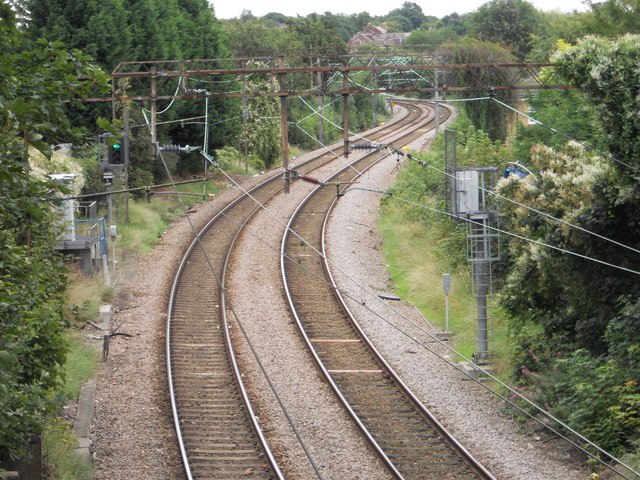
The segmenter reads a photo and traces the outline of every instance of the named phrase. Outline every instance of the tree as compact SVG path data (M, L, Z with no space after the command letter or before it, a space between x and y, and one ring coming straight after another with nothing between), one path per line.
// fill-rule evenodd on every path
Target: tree
M541 33L542 23L540 14L531 4L524 0L493 0L481 6L470 18L469 33L477 39L498 43L509 49L518 59L524 60L531 49L531 35Z
M427 51L434 51L441 45L445 43L452 43L458 40L459 36L452 27L442 27L440 28L425 30L420 29L420 30L413 31L405 41L405 44L410 46L419 47Z
M557 63L558 72L567 80L581 89L597 113L600 128L604 133L602 140L612 155L636 168L640 168L640 120L637 115L640 104L640 86L636 80L640 74L640 35L625 35L616 41L612 41L595 37L586 37L573 48L557 54L554 59ZM617 163L619 174L624 178L638 178L639 174Z
M640 246L640 188L638 184L640 161L639 122L637 118L640 88L633 80L640 74L640 37L629 35L614 41L597 38L585 38L574 47L558 53L553 59L563 80L578 86L595 113L594 138L589 143L599 142L600 149L619 161L597 156L574 144L556 145L554 149L539 145L532 147L532 162L537 174L534 181L505 180L498 190L501 194L562 219L565 224L548 221L526 209L501 203L502 228L583 256L579 257L516 240L510 241L501 305L512 317L511 329L518 345L516 363L541 374L545 380L542 393L557 413L616 453L632 446L640 436L640 344L638 327L640 315L640 289L635 272L640 270L640 260L623 245L636 249ZM522 371L523 382L531 383L533 378ZM567 224L580 226L582 230L571 228ZM598 263L585 258L598 259L606 264Z
M328 54L341 54L346 53L346 43L337 33L335 29L336 25L334 19L325 15L311 14L304 18L299 18L288 20L287 27L294 37L298 38L302 44L304 49L310 52Z
M226 55L222 29L211 8L206 0L90 0L86 3L75 0L25 0L32 14L27 31L33 40L42 37L64 42L93 56L97 62L110 71L120 62L131 61L220 58ZM171 143L200 144L204 141L202 128L175 122L159 133L159 137L169 137ZM175 103L164 119L171 121L180 118L189 118L202 115L202 107L198 102L189 101ZM166 171L151 171L148 153L143 157L131 157L133 177L148 178L152 174L158 181L165 177ZM96 117L110 115L105 105L83 107L81 112L74 112L74 119L85 126L92 125ZM222 123L221 127L212 130L209 137L210 147L220 146L229 133L228 124ZM225 116L228 102L224 100L210 101L209 114L220 118ZM178 86L170 84L172 94Z
M442 24L446 27L453 29L457 35L462 36L467 35L467 22L470 17L470 14L460 15L456 13L451 14L446 16L441 19Z
M303 44L301 39L288 29L282 29L278 28L269 20L253 18L238 18L224 23L223 30L234 56L243 57L249 57L275 55L278 52L283 52L302 49Z
M65 347L61 334L66 323L63 307L65 275L61 257L55 254L52 248L58 232L53 198L59 187L50 181L32 177L28 163L29 148L35 148L46 154L51 152L50 143L65 140L79 139L80 132L71 126L65 114L64 99L89 95L96 85L107 91L107 77L77 50L65 51L59 43L40 42L36 48L25 48L28 42L16 28L14 15L10 7L3 3L0 7L0 98L7 99L0 106L0 243L3 247L0 251L0 460L22 456L30 438L39 431L44 415L55 405L53 396L65 358Z
M580 141L587 141L597 146L597 120L593 107L588 104L582 93L576 89L570 90L543 90L528 99L528 106L533 110L530 114L544 125L517 123L516 137L513 146L513 154L516 160L528 164L530 160L531 147L535 144L542 144L554 148L563 147L567 141L566 137L558 134L558 132ZM570 45L561 42L557 43L561 49L570 48Z
M547 62L549 58L555 51L559 42L573 44L580 38L590 32L586 21L592 13L573 13L567 14L556 12L541 12L542 24L544 28L540 32L532 34L531 39L531 50L527 56L528 61L535 62Z
M513 62L514 58L509 52L499 45L470 38L465 38L457 42L443 44L436 54L439 57L446 59L449 64L506 63ZM494 101L472 101L463 103L465 111L475 127L486 132L492 140L505 140L507 135L509 113ZM493 76L509 73L500 71L492 71L483 68L465 69L459 73L462 77L460 80L462 84L468 87L476 87L477 91L463 93L463 97L471 98L480 94L493 94L502 101L508 103L512 101L512 93L508 91L494 93L486 91L487 86L499 84L503 80Z
M392 22L394 20L404 27L402 31L407 32L417 29L427 20L420 6L416 3L407 1L403 3L402 8L392 10L386 17L385 22Z
M603 36L614 37L628 33L640 33L640 12L638 2L634 0L609 0L601 2L596 2L589 0L587 2L592 9L592 14L587 17L587 24L591 29L592 33Z
M122 0L91 0L87 1L79 0L27 0L27 6L30 16L27 25L27 32L33 41L42 38L63 42L70 48L76 48L91 56L105 69L111 71L121 61L134 59L130 56L133 43L133 38L128 19L129 15L124 6Z

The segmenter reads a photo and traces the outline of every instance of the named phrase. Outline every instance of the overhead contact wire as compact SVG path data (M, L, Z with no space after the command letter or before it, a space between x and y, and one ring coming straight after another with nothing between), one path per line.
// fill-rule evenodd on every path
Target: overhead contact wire
M547 425L503 395L477 379L457 365L436 352L427 345L416 339L389 320L366 305L362 305L365 309L409 339L499 397L541 425L593 458L604 464L607 468L611 468L585 449L555 429ZM635 472L614 456L608 453L557 418L481 367L475 366L479 370L513 394L585 442L609 458L628 468L631 472ZM341 273L355 285L372 297L375 301L381 301L375 293L371 292L314 247L295 231L289 228L272 212L265 206L255 199L251 197L261 209L279 223L294 236L303 241L321 258ZM403 314L387 304L383 303L387 308L420 330L449 351L468 363L472 363L472 361L426 330L420 325L414 322ZM248 229L248 233L277 254L283 256L279 250L269 244L257 234ZM303 266L297 266L327 285L333 287L327 280ZM250 194L228 174L218 166L223 174L246 194ZM352 300L361 304L360 300L342 290L341 293ZM284 257L287 261L294 262L295 260L285 255Z
M611 267L635 274L640 275L639 271L616 265L610 263L599 259L568 250L536 240L532 239L488 225L485 226L489 229L501 233L549 248ZM574 225L550 215L545 214L557 221L568 225L598 237L632 250L640 254L640 251L593 232ZM444 211L428 206L415 203L414 205L464 221L468 223L483 225L463 216ZM521 206L537 213L543 213L533 208L522 204L518 204ZM391 196L400 201L404 201L399 197L395 196L390 192L386 193ZM348 166L358 173L361 173L349 162ZM329 150L327 146L317 142L324 148ZM382 190L381 187L374 182L375 186ZM357 137L366 140L366 137L359 136ZM419 161L427 167L426 162ZM505 199L510 200L506 197L500 196ZM341 157L336 154L337 158L343 158ZM328 118L327 121L331 122Z
M244 337L253 354L256 361L271 389L293 432L306 455L309 462L319 479L323 479L318 468L313 460L302 439L298 430L284 405L264 367L264 366L245 330L242 322L238 316L223 287L221 280L216 273L210 258L201 242L200 238L192 221L190 215L186 215L190 227L198 245L213 276L227 302L232 313L237 323L240 327ZM167 164L157 141L156 147L166 172L177 193L177 188ZM179 195L178 198L183 208L187 208L184 202Z

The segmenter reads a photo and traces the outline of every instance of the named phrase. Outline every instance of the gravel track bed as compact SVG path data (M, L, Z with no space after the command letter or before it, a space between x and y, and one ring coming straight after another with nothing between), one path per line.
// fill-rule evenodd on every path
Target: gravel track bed
M150 253L140 254L119 269L116 289L118 293L112 307L111 328L134 336L130 338L121 336L113 337L109 350L108 361L104 363L98 375L95 405L91 436L91 450L95 465L96 480L135 479L179 479L185 477L176 439L168 393L165 353L165 340L167 309L167 301L176 268L193 237L190 222L198 232L212 216L240 194L240 188L227 188L212 201L197 205L190 210L189 217L183 216L167 229L157 247ZM257 183L257 177L243 181L247 186Z
M286 223L299 203L316 185L298 181L293 184L289 195L282 195L267 205L268 212L259 213L242 236L232 262L231 274L226 285L235 316L230 322L233 326L240 322L286 411L310 453L310 457L325 479L382 479L391 478L359 433L342 407L335 402L332 392L317 370L290 314L282 289L280 277L280 244ZM256 412L276 457L280 461L283 474L289 479L302 479L317 478L281 409L275 403L270 388L259 369L243 335L237 326L233 328L234 340L238 345L239 363L252 398L259 391L259 398L254 399ZM314 178L325 179L329 173L315 171Z
M238 346L239 361L250 392L261 392L254 405L276 457L283 460L281 468L288 479L315 479L314 472L264 378L239 327L239 321L323 478L332 479L387 479L389 475L365 443L316 370L286 306L279 273L279 248L284 226L298 200L314 187L298 180L290 191L267 206L271 215L263 211L250 224L233 259L227 289L232 310L232 334ZM499 479L588 479L586 470L570 467L576 461L550 442L545 444L516 433L518 425L500 413L500 403L483 389L399 333L361 305L362 291L349 278L377 293L389 293L390 284L380 252L380 241L375 228L380 197L370 192L354 191L343 197L333 215L330 227L329 256L343 273L335 272L340 288L359 300L349 302L366 332L415 393ZM161 242L152 253L138 255L130 280L122 286L114 305L113 327L134 337L113 337L109 357L98 377L91 445L96 467L96 479L184 479L171 416L165 368L165 328L167 300L175 269L193 235L185 216L166 230ZM189 217L197 230L240 192L238 188L228 188L213 201L196 206ZM365 175L359 186L365 188L387 187L391 182L396 161L393 157ZM393 317L383 302L367 298L366 305L413 336L432 343L432 339L397 315ZM394 304L407 317L435 331L411 306ZM256 183L258 178L245 180L245 187Z
M501 400L438 357L410 339L415 338L441 356L448 357L449 351L434 341L433 335L438 331L410 305L404 302L387 302L363 293L363 288L375 295L392 293L392 282L386 272L384 259L381 253L381 241L376 231L380 197L365 191L353 191L341 199L333 212L329 226L327 252L338 287L347 299L348 304L364 331L414 393L477 459L499 479L511 479L564 480L589 478L589 472L579 464L579 456L566 450L560 441L541 442L534 437L515 433L522 427L501 412ZM365 188L388 188L394 179L388 174L393 167L393 161L377 165L359 185Z

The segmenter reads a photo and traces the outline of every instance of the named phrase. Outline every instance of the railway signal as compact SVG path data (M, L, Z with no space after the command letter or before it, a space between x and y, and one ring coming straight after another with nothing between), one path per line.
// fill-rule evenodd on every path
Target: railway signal
M117 138L114 143L109 145L108 150L108 163L112 165L122 165L125 159L124 156L124 143L122 138Z
M99 165L102 170L109 170L123 168L127 167L129 162L128 147L128 138L125 134L117 138L110 133L99 135ZM106 159L105 156L105 149L106 151Z

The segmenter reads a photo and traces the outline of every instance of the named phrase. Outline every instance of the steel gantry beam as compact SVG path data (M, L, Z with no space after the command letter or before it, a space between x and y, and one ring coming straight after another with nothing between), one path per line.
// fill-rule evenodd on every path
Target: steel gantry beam
M440 94L459 94L466 97L471 92L485 95L508 90L567 89L575 87L558 83L553 63L481 63L453 64L443 56L402 52L389 54L319 56L315 54L292 56L190 60L122 62L111 72L112 92L111 97L98 97L75 99L85 102L112 101L113 116L116 117L116 104L122 102L143 101L151 104L152 157L156 156L156 116L158 101L178 99L237 98L273 97L280 99L283 165L286 191L289 181L287 123L287 99L292 96L343 97L344 156L349 154L348 122L349 114L349 94L395 94L418 93L428 97L432 93L437 100Z
M286 96L319 96L382 93L445 93L486 92L506 90L567 89L574 86L558 84L553 63L491 63L457 64L448 63L444 58L431 55L399 55L278 57L126 62L120 63L111 74L114 87L111 97L96 97L79 99L86 102L116 101L138 101L227 97L282 97L285 92L280 88L282 76L286 78ZM181 79L182 90L176 91L176 79ZM115 88L124 81L128 84L126 90ZM153 94L150 87L156 82L157 89Z

